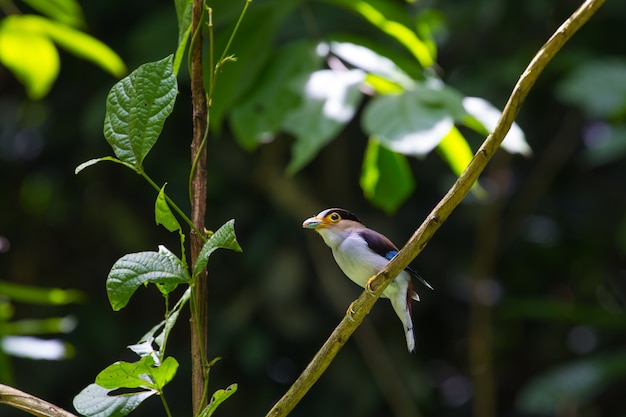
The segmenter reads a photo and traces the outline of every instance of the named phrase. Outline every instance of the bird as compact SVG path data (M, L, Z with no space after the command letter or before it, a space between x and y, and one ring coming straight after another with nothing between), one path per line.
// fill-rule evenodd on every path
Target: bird
M398 252L398 248L384 235L368 228L350 211L339 208L328 208L302 222L302 228L316 231L331 250L336 262L345 275L358 285L369 290L369 282ZM412 268L407 267L396 276L383 292L381 297L389 299L396 314L401 321L405 332L407 347L410 353L415 352L415 341L413 329L411 300L420 301L417 293L413 291L411 277L416 278L432 291L432 286L427 282ZM346 314L351 315L351 305Z

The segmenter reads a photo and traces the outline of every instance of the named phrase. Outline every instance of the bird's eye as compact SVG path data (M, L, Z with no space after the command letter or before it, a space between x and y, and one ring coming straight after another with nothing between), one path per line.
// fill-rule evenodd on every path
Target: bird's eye
M341 218L341 216L337 213L332 213L329 215L329 219L333 222L338 222Z

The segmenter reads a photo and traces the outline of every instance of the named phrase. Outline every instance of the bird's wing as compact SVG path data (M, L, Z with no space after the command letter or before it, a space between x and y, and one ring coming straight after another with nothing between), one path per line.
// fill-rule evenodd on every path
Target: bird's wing
M433 288L419 273L409 266L408 266L404 269L408 272L414 277L416 278L423 284L430 289L433 290ZM398 252L397 250L393 250L386 253L385 257L390 260L394 257L395 257ZM419 298L416 299L419 301Z
M372 251L390 260L398 254L398 248L385 236L371 229L365 229L359 232L360 235ZM434 288L413 269L408 266L404 269L421 282L427 287L432 290Z

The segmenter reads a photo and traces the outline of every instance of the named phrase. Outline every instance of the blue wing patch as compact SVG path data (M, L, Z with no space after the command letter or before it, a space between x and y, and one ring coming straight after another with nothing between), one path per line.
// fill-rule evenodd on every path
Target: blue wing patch
M419 275L419 273L409 266L408 266L404 269L421 282L427 287L432 290L433 288L430 284ZM397 250L390 250L384 255L386 259L390 260L396 256L398 252Z

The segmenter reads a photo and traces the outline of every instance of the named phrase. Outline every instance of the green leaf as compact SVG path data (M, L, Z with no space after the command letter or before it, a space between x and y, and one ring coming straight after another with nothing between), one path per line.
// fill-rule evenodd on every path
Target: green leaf
M79 303L85 301L85 294L77 290L67 290L56 288L45 288L37 286L31 286L13 283L4 281L0 281L0 294L13 300L21 302L44 305L64 305L72 303Z
M179 34L178 35L178 44L173 63L173 73L177 75L186 49L191 30L191 24L192 0L175 0L175 5L177 17Z
M189 282L190 278L182 262L164 246L159 246L159 252L150 251L128 254L119 259L113 266L107 278L106 287L109 300L112 307L116 312L125 306L138 287L146 283L155 283L163 284L172 290L179 284Z
M139 172L142 168L143 160L154 145L162 130L165 121L173 109L177 94L177 81L172 69L172 55L162 60L142 65L129 75L113 86L108 95L106 103L106 112L104 126L104 134L107 141L112 147L115 154L121 161L131 164Z
M168 231L173 232L179 230L181 230L181 226L172 212L166 200L164 190L165 184L160 190L155 203L155 220L157 225L163 225Z
M141 404L145 400L157 392L154 390L149 390L123 395L113 395L111 389L107 389L95 384L91 384L74 397L73 404L76 410L82 415L88 417L122 417L127 415Z
M230 124L237 140L242 147L248 150L252 150L260 144L270 142L279 130L286 115L301 103L301 92L292 87L305 76L321 68L322 59L316 52L316 45L308 41L297 41L289 44L281 48L270 57L269 64L263 71L262 76L263 82L258 84L242 102L234 108L230 118Z
M58 75L60 66L58 52L46 33L41 23L42 19L30 19L35 16L11 15L0 20L0 63L7 67L24 86L29 97L33 100L41 99L49 92Z
M282 122L283 129L295 136L296 140L292 148L292 158L287 169L288 174L294 174L314 158L321 148L334 138L347 123L353 118L362 97L359 87L365 78L365 73L360 70L341 71L321 70L311 74L300 82L298 88L301 92L303 100L300 106L292 110Z
M236 239L234 228L234 220L231 219L223 225L215 232L211 236L203 246L196 261L193 272L193 276L196 277L205 268L208 263L208 258L216 249L221 248L233 250L239 252L243 251Z
M623 116L626 112L626 59L613 57L602 59L596 59L588 61L576 68L562 81L557 86L557 95L563 102L579 106L585 110L591 118L602 118Z
M237 391L238 385L236 384L232 384L225 389L220 389L215 392L212 396L210 403L205 407L199 415L199 417L211 417L219 406L220 405Z
M418 83L413 89L397 95L378 96L368 103L365 109L362 120L364 131L380 140L382 145L396 152L409 155L422 156L432 151L453 127L455 119L464 117L465 113L461 103L461 96L450 88L422 83Z
M390 213L394 212L414 191L415 183L408 161L403 155L396 153L380 145L379 141L370 138L366 150L361 173L360 184L366 198L374 205Z
M501 112L487 101L481 98L475 97L465 97L463 100L463 106L470 118L464 120L464 124L480 133L487 134L494 130L501 116ZM502 142L501 147L505 150L511 153L518 153L528 157L532 154L532 150L526 141L525 136L521 128L514 122L509 131ZM476 128L476 122L482 125L483 129Z
M81 27L85 25L83 13L79 3L75 0L21 0L35 10L61 23L75 27Z
M441 141L438 146L438 149L441 153L444 159L448 164L453 172L459 177L473 158L473 152L467 141L456 127L453 127Z
M122 361L114 363L106 368L97 375L95 382L100 386L107 389L118 389L122 388L133 389L139 388L148 389L153 389L161 393L164 386L174 378L178 368L178 362L172 357L168 357L159 365L155 364L154 358L150 355L142 357L138 362L131 363Z
M517 405L524 415L555 415L566 406L573 404L583 406L587 404L610 384L626 376L626 353L614 353L590 358L561 366L531 380L518 396Z

